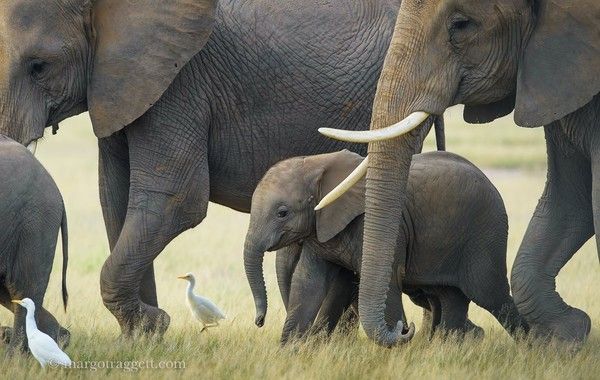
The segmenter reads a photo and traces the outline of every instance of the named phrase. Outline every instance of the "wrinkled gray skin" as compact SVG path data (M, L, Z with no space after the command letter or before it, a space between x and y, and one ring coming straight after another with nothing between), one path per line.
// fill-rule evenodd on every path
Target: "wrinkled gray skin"
M65 309L67 304L66 275L68 256L68 243L67 222L61 195L55 183L49 174L25 147L0 134L0 213L2 219L0 223L0 303L14 314L14 324L12 329L2 328L3 340L9 342L10 350L27 348L27 339L25 333L25 323L26 309L10 301L31 298L37 306L35 315L38 328L63 345L68 345L70 335L42 305L53 264L59 229L62 229L63 253L62 280L62 296Z
M523 240L513 267L511 279L516 304L537 335L554 337L569 343L582 343L590 333L591 321L586 313L565 303L556 291L555 277L583 244L596 233L596 242L600 252L600 81L600 2L595 0L403 0L378 86L371 126L373 130L385 128L418 111L441 116L447 108L456 104L465 104L464 119L470 123L488 122L514 111L515 123L527 127L545 126L548 156L547 183ZM405 199L405 192L411 159L422 135L418 129L399 138L370 143L367 181L362 276L359 298L359 311L362 326L369 337L386 346L394 345L400 333L386 328L384 318L385 300L398 239L402 239L402 232L398 228Z
M467 326L467 311L470 300L491 312L512 336L520 330L527 332L529 327L520 317L510 295L506 272L506 260L507 218L502 200L496 189L482 172L465 159L450 153L436 152L414 156L409 178L406 207L400 228L406 236L406 245L397 248L388 298L387 311L394 302L399 302L402 290L422 305L425 298L432 312L432 326L434 330L440 323L444 329L464 331ZM278 164L269 170L259 184L253 195L251 218L245 245L244 259L246 272L254 297L257 310L257 322L262 322L266 313L266 293L262 269L263 253L301 242L314 255L350 270L360 276L362 255L362 231L364 220L364 179L333 204L319 211L314 211L314 206L362 161L362 156L346 151L334 153L289 159ZM306 288L301 301L310 304L320 297L311 286ZM306 331L306 326L299 325L300 332ZM406 261L406 269L398 264ZM406 252L405 260L398 255ZM288 313L292 304L290 299Z
M99 172L100 196L111 253L103 267L100 280L103 302L115 316L126 335L137 328L161 334L168 328L169 316L158 307L152 262L172 239L203 221L209 200L248 213L254 186L270 166L286 157L349 149L365 154L366 147L332 141L317 134L319 126L367 130L377 81L391 35L399 4L399 0L310 0L256 1L216 0L44 0L2 0L0 8L0 130L24 145L42 136L45 128L88 109L99 144Z

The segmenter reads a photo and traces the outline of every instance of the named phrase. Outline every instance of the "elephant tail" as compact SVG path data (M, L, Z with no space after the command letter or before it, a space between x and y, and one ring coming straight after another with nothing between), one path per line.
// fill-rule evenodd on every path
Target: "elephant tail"
M445 116L441 115L435 117L434 122L435 133L437 148L438 151L446 151L445 132L445 126L444 117Z
M63 255L62 276L62 294L63 304L65 312L66 312L68 300L68 295L66 279L67 272L68 256L68 232L66 211L63 205L63 212L61 224L61 229L62 251Z

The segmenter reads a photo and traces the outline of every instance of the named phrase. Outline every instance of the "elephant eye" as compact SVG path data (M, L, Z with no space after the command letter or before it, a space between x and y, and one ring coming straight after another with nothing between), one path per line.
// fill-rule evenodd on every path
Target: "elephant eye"
M463 30L469 27L469 26L471 22L469 19L465 18L459 18L461 19L456 19L452 21L451 29L455 31L458 30Z
M48 66L47 62L40 59L33 59L29 62L29 66L28 69L29 73L32 77L37 79L41 77L47 70Z
M463 41L467 39L470 33L465 33L473 28L476 24L474 21L460 13L456 13L450 18L448 27L448 31L450 38L450 42L456 45Z
M280 206L277 212L277 216L280 218L286 218L289 213L289 211L287 207L285 206Z

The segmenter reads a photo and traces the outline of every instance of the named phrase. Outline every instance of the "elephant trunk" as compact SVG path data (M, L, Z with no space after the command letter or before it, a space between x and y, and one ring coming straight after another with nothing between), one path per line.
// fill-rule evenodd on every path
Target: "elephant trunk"
M244 254L244 263L246 275L253 295L256 311L255 323L258 327L262 327L264 324L265 318L267 311L267 295L263 271L263 262L265 249L262 248L260 244L258 244L252 232L249 232L245 241Z
M25 110L19 109L17 105L22 102L14 100L23 98L19 92L12 89L7 89L4 85L0 84L0 133L26 146L29 151L35 155L38 140L43 136L45 125L48 115L47 111L36 96L31 96L27 98L32 102Z
M367 335L379 344L387 347L409 341L412 337L412 331L403 335L401 322L391 331L385 321L386 297L388 293L397 247L406 246L405 238L401 233L400 228L405 199L405 193L412 157L415 152L414 147L418 145L418 133L412 133L394 141L373 142L369 146L369 165L367 176L363 252L361 272L361 283L359 291L359 314L362 325ZM431 121L427 122L431 128Z
M414 331L412 323L408 333L402 334L402 321L391 330L386 323L384 316L389 286L398 248L406 247L406 238L401 232L402 213L405 205L407 182L413 155L419 153L425 137L432 126L434 117L429 115L442 115L448 103L442 97L443 91L434 91L436 84L431 82L426 86L417 86L417 78L432 78L431 71L436 70L426 61L415 60L414 57L426 57L431 53L426 46L419 45L422 31L405 29L412 24L403 19L401 10L394 32L378 85L372 114L371 132L386 129L393 125L399 125L417 117L418 127L391 139L372 140L369 145L369 162L367 174L363 252L359 296L359 316L366 334L378 344L389 347L409 341ZM402 272L405 257L398 257Z

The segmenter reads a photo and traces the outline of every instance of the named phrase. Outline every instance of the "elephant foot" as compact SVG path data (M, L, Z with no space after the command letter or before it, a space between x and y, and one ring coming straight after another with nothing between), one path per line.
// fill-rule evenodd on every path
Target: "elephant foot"
M58 335L55 339L60 347L63 349L67 348L69 346L71 337L70 331L66 329L61 327L59 330Z
M477 340L480 340L484 338L485 334L484 330L480 327L476 325L468 319L467 319L465 323L465 327L464 328L465 334L468 334Z
M575 308L571 308L564 314L545 325L534 323L530 323L532 333L534 337L544 340L549 339L555 339L562 343L572 344L578 347L584 343L590 333L591 327L591 319L586 313L581 310Z
M12 329L11 327L1 326L0 329L0 342L2 342L4 344L10 344L11 339L12 335Z
M121 309L117 311L110 309L117 319L121 328L122 336L128 338L134 338L141 335L144 336L161 338L169 327L170 321L170 316L160 308L148 305L140 302L138 307L132 311L126 312Z

